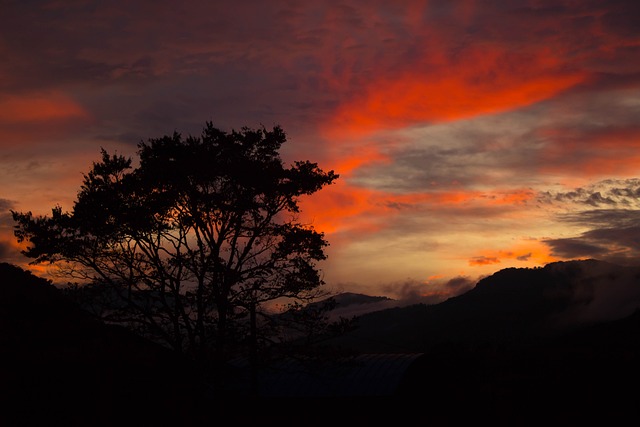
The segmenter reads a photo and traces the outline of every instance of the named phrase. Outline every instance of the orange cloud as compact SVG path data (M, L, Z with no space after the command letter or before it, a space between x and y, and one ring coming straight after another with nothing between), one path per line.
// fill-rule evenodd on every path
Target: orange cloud
M525 263L529 265L543 265L559 260L550 254L549 248L537 241L531 240L518 245L510 250L485 251L483 254L473 257L468 260L469 265L477 267L501 263L505 260L516 261L520 263Z
M309 198L304 198L301 202L305 220L310 223L318 230L327 233L332 233L356 228L364 231L373 232L379 229L379 225L376 225L376 221L384 209L380 202L385 196L381 193L373 190L352 186L343 181L338 180L335 184L323 190Z
M520 190L487 192L477 191L447 191L399 194L351 185L339 179L336 183L309 197L301 200L303 220L311 224L319 231L329 233L346 232L373 233L388 227L394 217L410 209L417 209L428 204L433 211L455 208L462 212L466 209L500 207L500 215L505 215L510 211L504 206L518 206L535 196L530 190Z
M393 161L390 157L380 151L379 147L371 145L364 145L349 149L346 153L342 153L334 160L329 165L329 169L333 169L339 173L343 178L349 175L355 170L364 165L375 163L387 163Z
M41 93L9 97L0 100L0 122L11 123L39 122L43 121L62 120L73 119L87 117L88 113L75 101L71 97L61 92L51 92L49 93Z
M462 201L464 197L460 194L431 194L425 193L401 195L352 185L345 181L338 181L337 183L308 198L302 200L302 207L306 220L319 230L328 233L351 230L370 233L381 230L388 223L389 217L397 215L399 206L408 206L426 202L439 200L443 203L454 203Z
M585 80L587 73L563 70L561 60L548 49L541 49L536 52L525 52L517 53L486 44L468 49L458 55L449 55L439 52L432 53L420 64L412 64L411 68L393 75L386 75L373 79L365 88L363 94L348 101L338 108L328 129L328 134L351 134L360 135L383 129L392 129L423 122L442 122L515 109L549 98Z

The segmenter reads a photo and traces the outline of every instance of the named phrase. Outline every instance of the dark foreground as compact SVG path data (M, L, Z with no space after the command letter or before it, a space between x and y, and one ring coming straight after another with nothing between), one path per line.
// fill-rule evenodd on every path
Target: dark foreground
M15 267L0 264L0 426L147 426L166 425L301 426L362 425L388 423L395 425L465 425L479 422L505 426L594 424L621 425L636 419L640 412L640 311L624 319L525 346L487 344L471 346L459 343L442 343L427 350L407 368L395 392L385 396L316 397L252 397L245 393L212 392L185 360L118 327L107 327L91 318L64 299L54 288Z

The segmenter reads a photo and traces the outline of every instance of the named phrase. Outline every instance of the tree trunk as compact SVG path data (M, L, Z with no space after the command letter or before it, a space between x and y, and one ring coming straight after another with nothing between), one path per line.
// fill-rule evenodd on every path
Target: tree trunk
M250 358L251 380L251 393L254 395L258 395L258 355L257 332L256 306L255 302L251 302L250 307Z

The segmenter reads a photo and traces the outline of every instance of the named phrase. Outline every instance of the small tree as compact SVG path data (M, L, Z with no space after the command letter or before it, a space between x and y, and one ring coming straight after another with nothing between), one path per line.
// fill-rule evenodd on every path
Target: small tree
M299 198L316 192L339 177L332 171L324 173L315 163L299 161L286 168L278 153L287 136L280 127L224 132L207 123L200 137L183 138L177 133L138 145L139 166L132 168L132 159L102 151L102 159L86 174L71 213L56 205L51 216L33 216L31 212L12 212L16 225L15 234L19 242L30 242L23 253L35 263L53 263L59 265L67 276L80 283L77 288L93 300L110 301L101 307L100 315L107 321L121 323L203 361L213 354L224 357L233 349L249 343L255 355L266 303L283 298L303 302L318 297L323 284L316 262L325 259L324 249L327 244L323 234L299 222Z

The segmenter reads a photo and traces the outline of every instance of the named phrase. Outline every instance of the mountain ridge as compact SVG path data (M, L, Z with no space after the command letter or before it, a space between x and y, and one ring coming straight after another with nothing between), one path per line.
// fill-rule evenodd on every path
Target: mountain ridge
M482 279L471 290L434 305L418 304L369 312L358 316L358 328L345 336L337 339L337 343L368 352L423 351L430 345L445 341L455 341L478 344L482 342L532 342L595 323L623 318L634 312L640 305L640 267L625 267L601 261L585 260L553 262L543 267L529 268L506 268Z

